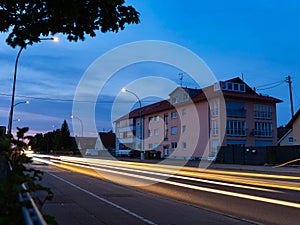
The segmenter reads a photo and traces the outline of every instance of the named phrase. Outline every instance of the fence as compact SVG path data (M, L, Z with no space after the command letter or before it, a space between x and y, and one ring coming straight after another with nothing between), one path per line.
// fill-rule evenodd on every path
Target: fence
M217 157L217 162L221 163L236 164L253 165L257 165L272 164L270 165L280 164L299 158L300 158L300 146L274 146L252 147L228 146L224 147L221 147ZM298 162L293 163L298 165L300 164L299 160Z

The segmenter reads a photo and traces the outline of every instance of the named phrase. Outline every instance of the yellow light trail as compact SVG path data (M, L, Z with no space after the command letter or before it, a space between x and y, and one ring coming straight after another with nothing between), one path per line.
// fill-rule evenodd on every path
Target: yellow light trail
M228 191L220 190L216 189L197 186L189 184L187 184L171 181L155 178L151 177L147 177L135 174L131 174L118 171L114 171L106 169L93 167L85 165L80 165L70 162L64 162L62 163L77 167L80 166L88 169L97 170L105 172L117 174L145 180L150 180L155 182L162 183L191 189L201 191L218 194L246 199L257 201L289 207L298 208L300 209L300 205L299 203L291 202L269 198L256 196L252 195L239 193ZM61 163L58 159L54 161ZM69 167L67 168L71 169L73 168ZM79 171L76 168L75 171ZM58 166L61 167L61 165ZM89 174L88 171L87 174Z
M253 174L247 173L239 172L217 171L212 171L215 173L211 173L212 170L209 170L209 172L202 170L199 171L199 168L194 168L186 167L178 169L178 167L167 165L162 165L142 163L129 162L119 161L110 161L97 159L85 158L76 158L63 156L61 159L62 161L67 160L79 162L89 163L93 163L95 165L99 164L103 166L104 165L112 165L115 167L117 166L121 168L131 168L134 166L135 169L152 171L153 172L167 173L169 177L169 174L174 174L202 179L211 179L221 181L251 185L265 187L284 189L298 191L300 191L300 183L293 182L289 181L283 181L271 180L273 181L259 179L255 179L252 177L265 178L278 178L290 180L296 180L300 179L300 177L290 176L277 175L261 174ZM224 172L225 175L221 174ZM246 175L246 177L242 176Z
M228 186L258 190L265 190L270 191L269 189L265 189L256 187L252 187L255 186L284 189L289 190L300 191L300 183L293 182L289 181L265 180L267 178L278 178L290 180L292 179L296 180L300 179L300 177L279 175L261 174L255 174L239 172L218 171L208 170L202 170L198 168L192 168L188 167L180 168L172 165L168 165L141 163L121 161L117 161L105 160L90 158L81 158L75 157L62 156L58 157L53 157L53 159L57 159L63 161L69 161L81 163L86 163L94 165L111 166L121 168L124 170L124 168L132 170L134 169L138 172L148 173L144 171L161 173L155 175L162 175L162 173L166 173L162 176L172 177L171 176L183 176L181 177L174 177L177 178L189 180L198 179L197 181ZM216 181L207 180L207 179L218 180ZM253 185L253 186L244 186L246 185ZM260 179L253 179L257 177ZM231 182L229 183L223 183L226 182ZM244 185L237 185L242 184Z

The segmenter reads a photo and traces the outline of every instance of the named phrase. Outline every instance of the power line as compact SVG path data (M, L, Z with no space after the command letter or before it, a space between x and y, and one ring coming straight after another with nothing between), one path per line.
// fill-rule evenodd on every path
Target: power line
M104 103L112 103L115 101L111 100L104 100L96 101L80 100L66 99L58 98L42 97L38 97L22 95L16 95L16 97L20 98L31 99L43 101L61 102L74 102L89 103L93 104ZM11 97L11 94L0 93L0 97L1 96ZM156 100L152 100L154 101L148 100L143 100L142 102L148 103L146 102L152 103L158 101ZM124 101L118 101L115 103L132 103L132 101L126 101L122 100Z
M276 82L263 85L258 86L257 85L256 90L266 90L274 88L279 86L286 82L286 80L284 80Z

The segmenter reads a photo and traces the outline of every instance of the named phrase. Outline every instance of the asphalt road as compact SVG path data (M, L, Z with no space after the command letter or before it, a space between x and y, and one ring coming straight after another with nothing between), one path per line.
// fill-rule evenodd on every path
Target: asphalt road
M171 166L112 161L77 159L64 157L50 160L52 165L36 165L41 169L45 171L44 180L45 185L51 187L55 194L55 199L43 208L47 213L55 216L60 224L299 224L300 218L300 177L293 175L282 175L259 173L249 173L215 170L208 170L200 171L196 168L184 168L179 171L177 167Z

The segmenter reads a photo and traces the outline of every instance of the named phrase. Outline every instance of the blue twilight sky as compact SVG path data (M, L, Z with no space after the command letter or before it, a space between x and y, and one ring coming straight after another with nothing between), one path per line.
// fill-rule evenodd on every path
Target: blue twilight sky
M98 32L96 38L88 38L83 42L68 42L65 37L59 34L60 42L56 43L45 41L26 48L20 56L15 103L27 100L31 101L29 105L21 104L15 107L14 120L21 118L20 122L14 121L13 127L29 126L32 132L44 132L60 127L64 119L68 121L71 131L72 127L71 118L73 101L79 81L95 60L107 52L121 45L137 41L148 40L161 40L175 43L192 51L204 60L218 80L224 80L243 75L246 82L252 87L262 88L257 92L279 98L285 102L278 104L278 125L285 125L290 119L290 110L288 86L285 82L274 88L279 81L284 81L287 76L291 74L292 80L295 113L300 105L300 94L297 87L300 83L300 64L299 60L300 44L299 14L300 4L298 0L249 0L244 1L234 0L216 0L206 1L192 0L188 1L160 0L125 1L134 6L140 13L141 24L127 26L125 30L117 34L111 33L102 34ZM180 83L178 74L183 71L167 65L146 62L128 66L119 71L106 83L99 96L95 109L95 116L96 126L98 131L111 129L111 111L115 97L120 94L120 89L142 77L153 76L163 77L176 83ZM5 44L6 34L0 34L0 125L7 125L12 87L12 81L15 58L19 49L13 49ZM183 85L191 87L198 86L187 74L183 74ZM128 95L122 97L121 104L134 101L133 97ZM84 127L84 136L90 135L88 127ZM142 104L150 103L153 99L144 98ZM79 120L74 119L74 126L78 126ZM153 97L162 96L157 93L153 93ZM75 131L75 135L80 135L79 131ZM166 88L165 93L170 90Z

